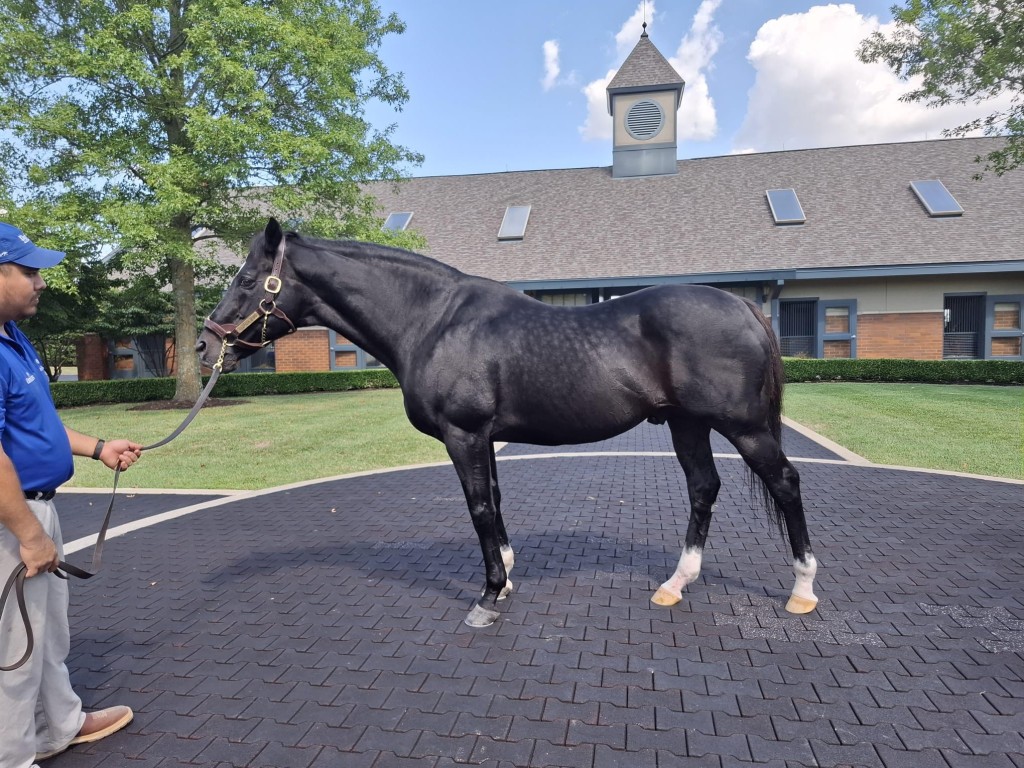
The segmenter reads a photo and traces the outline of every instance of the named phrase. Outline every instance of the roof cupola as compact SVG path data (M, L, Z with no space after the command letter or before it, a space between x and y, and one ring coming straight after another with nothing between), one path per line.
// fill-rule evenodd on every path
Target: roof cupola
M640 39L607 87L608 109L613 119L613 177L627 177L674 174L677 168L677 114L685 84L682 78L649 39L645 21Z

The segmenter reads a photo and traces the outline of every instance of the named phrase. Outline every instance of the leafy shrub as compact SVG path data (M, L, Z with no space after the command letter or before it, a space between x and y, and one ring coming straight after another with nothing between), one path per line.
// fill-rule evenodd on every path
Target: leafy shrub
M1024 362L1000 360L933 360L885 359L818 359L784 358L784 364L787 382L843 381L878 382L908 382L946 384L1024 385Z
M1019 385L1024 384L1024 362L983 360L953 360L927 361L896 359L869 359L865 360L784 358L784 363L787 382L816 382L839 381ZM226 375L220 378L212 394L217 397L244 397L398 387L397 381L390 371L384 368L371 370L301 373L259 373ZM51 388L56 405L60 408L106 403L128 403L172 399L176 385L173 378L151 378L52 383Z
M388 369L303 373L261 373L224 375L220 378L212 393L213 397L248 397L264 395L388 388L398 387L398 382ZM107 380L103 381L59 382L50 385L57 408L81 406L102 403L131 403L155 400L170 400L174 395L175 379L164 378Z

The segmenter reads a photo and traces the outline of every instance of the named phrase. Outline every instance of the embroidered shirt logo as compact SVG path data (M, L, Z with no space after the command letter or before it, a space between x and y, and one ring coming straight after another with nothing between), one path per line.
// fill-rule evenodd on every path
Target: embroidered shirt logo
M27 370L26 372L26 379L25 377L26 384L32 384L36 379L35 375Z

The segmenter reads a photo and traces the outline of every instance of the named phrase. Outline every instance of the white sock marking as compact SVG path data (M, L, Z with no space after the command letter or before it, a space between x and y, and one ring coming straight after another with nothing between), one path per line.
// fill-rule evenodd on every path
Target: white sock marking
M818 601L813 590L813 582L816 574L817 564L813 555L808 555L805 560L794 559L793 566L795 577L795 583L792 591L792 595L814 601Z
M662 584L660 588L679 598L685 586L697 579L700 573L702 558L702 549L695 547L690 547L683 550L675 572L669 580Z

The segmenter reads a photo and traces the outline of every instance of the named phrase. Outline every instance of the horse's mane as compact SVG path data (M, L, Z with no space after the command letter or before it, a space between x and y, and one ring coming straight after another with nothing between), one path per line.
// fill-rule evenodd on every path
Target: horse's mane
M333 240L302 235L296 232L286 232L286 238L290 242L303 247L341 257L357 259L401 266L450 278L456 278L465 274L455 268L427 256L401 248L370 242L349 239Z

